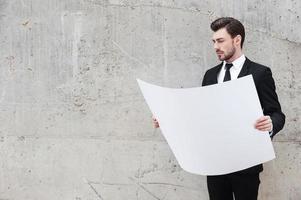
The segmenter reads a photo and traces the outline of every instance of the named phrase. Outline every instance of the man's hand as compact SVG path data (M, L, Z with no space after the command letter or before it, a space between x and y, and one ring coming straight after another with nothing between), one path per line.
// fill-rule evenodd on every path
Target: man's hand
M254 127L258 130L263 131L267 131L271 132L273 129L272 121L270 117L271 116L264 116L260 117L260 118L256 120Z
M160 127L158 122L156 118L154 116L152 117L153 123L154 128L159 128Z

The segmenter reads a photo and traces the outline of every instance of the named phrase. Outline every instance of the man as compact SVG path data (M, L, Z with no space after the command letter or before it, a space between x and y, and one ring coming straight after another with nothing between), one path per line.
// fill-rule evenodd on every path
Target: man
M203 79L202 86L206 86L236 79L251 74L254 80L261 105L263 110L264 116L261 117L254 122L254 128L259 129L264 135L268 131L271 138L283 128L285 121L285 115L282 113L280 104L276 92L274 80L273 81L271 70L267 67L251 61L243 54L242 49L245 37L245 33L244 26L236 19L229 17L223 17L213 21L210 28L214 31L212 39L217 56L222 63L208 70L205 74ZM259 174L263 169L262 164L244 170L224 175L211 176L207 176L207 183L210 200L233 200L235 196L235 200L257 200L259 184L260 185ZM153 123L156 128L158 128L159 124L156 119L153 119Z

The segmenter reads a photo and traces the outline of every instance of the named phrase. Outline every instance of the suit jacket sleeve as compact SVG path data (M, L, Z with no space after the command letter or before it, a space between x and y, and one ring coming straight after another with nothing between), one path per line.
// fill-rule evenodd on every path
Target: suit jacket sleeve
M275 83L270 68L266 67L261 77L257 86L257 90L258 94L263 110L264 115L268 115L271 117L273 125L273 132L271 136L272 137L276 134L283 128L285 121L285 115L282 113L281 108L276 91Z
M206 86L207 85L206 82L206 78L207 72L206 72L203 78L202 82L202 86Z

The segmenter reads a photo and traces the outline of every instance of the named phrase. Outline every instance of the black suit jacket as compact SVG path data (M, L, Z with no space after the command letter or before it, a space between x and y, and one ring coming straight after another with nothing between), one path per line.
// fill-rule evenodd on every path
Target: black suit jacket
M285 122L285 116L282 111L276 92L275 83L270 68L251 61L247 57L239 75L238 74L238 78L248 75L252 75L254 80L257 91L261 105L264 115L268 115L271 117L273 125L273 132L271 138L277 134L283 127ZM223 63L222 63L208 70L205 74L203 79L202 86L212 85L217 83L217 78L220 71ZM244 173L256 173L262 171L263 169L262 165L258 165L239 172Z

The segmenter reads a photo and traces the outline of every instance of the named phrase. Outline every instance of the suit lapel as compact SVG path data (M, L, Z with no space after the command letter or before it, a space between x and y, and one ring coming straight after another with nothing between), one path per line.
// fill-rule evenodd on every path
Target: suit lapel
M215 69L214 76L211 77L211 80L213 84L219 83L218 82L218 78L217 80L218 76L218 75L223 65L223 61L222 63L218 65Z
M238 78L240 78L249 74L249 67L251 62L247 57L240 72L238 76Z

